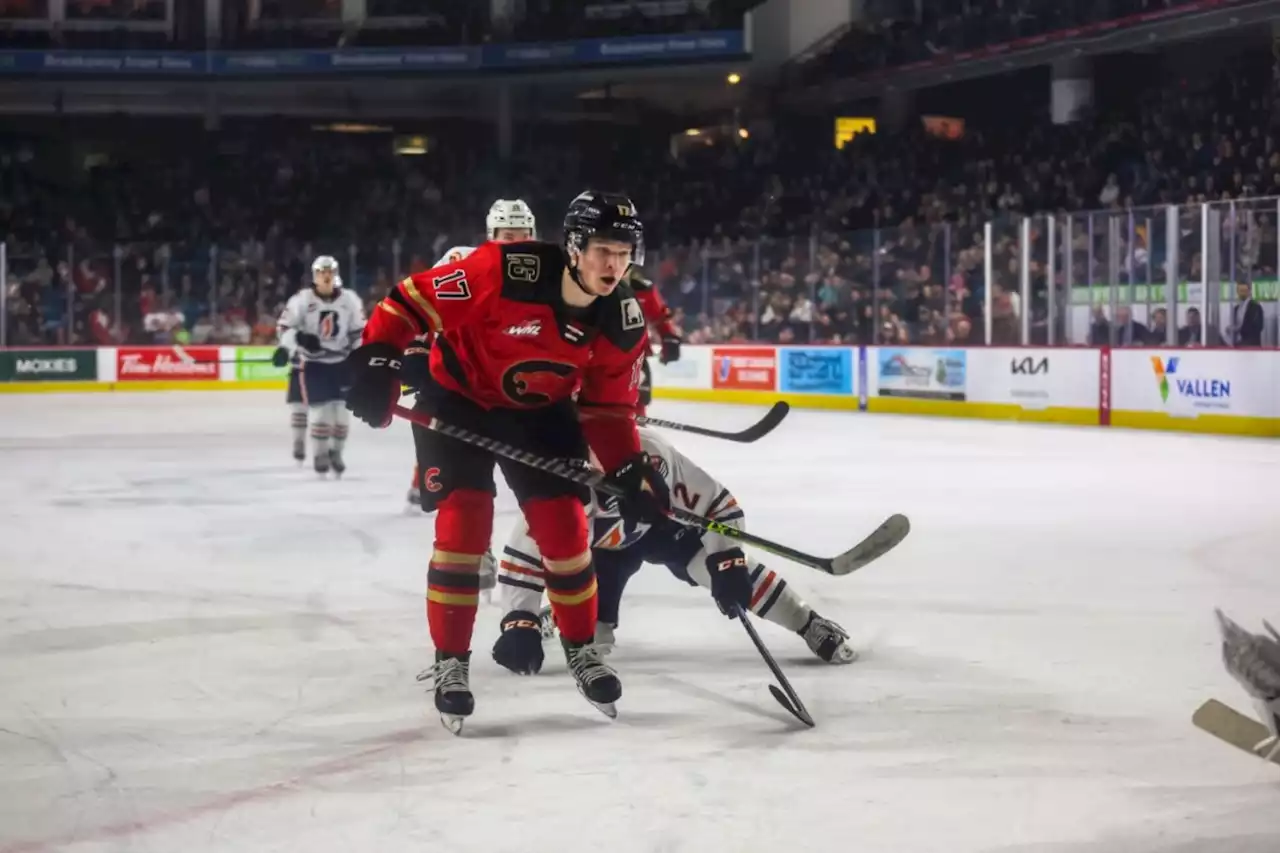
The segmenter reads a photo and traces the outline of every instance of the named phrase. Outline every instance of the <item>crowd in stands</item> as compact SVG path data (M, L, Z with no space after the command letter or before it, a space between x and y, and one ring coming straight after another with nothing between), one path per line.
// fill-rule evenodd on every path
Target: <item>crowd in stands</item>
M854 26L818 58L806 66L804 78L813 82L833 75L859 76L914 63L943 58L950 54L1044 36L1094 24L1191 6L1199 0L1028 0L932 0L922 3L903 3L896 0L869 0L865 20Z
M1001 121L971 123L962 139L938 139L919 127L901 133L859 136L841 150L832 148L830 123L793 120L734 144L695 146L675 158L664 135L599 126L523 129L515 160L499 166L490 127L455 122L434 137L430 157L394 157L386 136L319 134L297 125L228 122L220 132L133 120L98 130L77 119L78 142L99 133L104 156L83 174L67 177L68 151L37 141L13 139L0 150L0 232L7 246L6 329L8 344L266 340L285 298L308 280L310 260L321 251L340 258L344 280L369 300L380 298L400 274L429 265L448 245L475 241L492 198L523 196L536 209L546 237L555 238L564 203L585 185L619 187L618 163L647 223L650 276L656 278L691 342L726 341L977 344L986 341L984 302L990 284L993 343L1017 343L1027 314L1033 343L1047 341L1049 316L1047 220L1037 219L1031 231L1031 304L1022 305L1019 216L1056 212L1055 288L1161 282L1172 258L1179 278L1197 281L1202 271L1198 202L1280 197L1280 152L1270 123L1276 91L1274 60L1264 51L1244 55L1211 79L1163 83L1133 96L1124 110L1100 110L1069 126L1050 125L1043 89L1008 107ZM1213 279L1250 285L1277 279L1276 202L1242 201L1223 221L1223 253ZM1159 343L1161 298L1145 294L1136 316L1111 318L1110 304L1068 326L1066 304L1055 304L1057 342ZM1181 204L1177 246L1166 245L1162 205ZM986 281L983 225L993 221L993 279ZM1175 317L1176 337L1195 344L1195 318ZM1233 305L1226 307L1217 332L1235 344ZM1099 211L1072 215L1071 245L1063 250L1064 211Z

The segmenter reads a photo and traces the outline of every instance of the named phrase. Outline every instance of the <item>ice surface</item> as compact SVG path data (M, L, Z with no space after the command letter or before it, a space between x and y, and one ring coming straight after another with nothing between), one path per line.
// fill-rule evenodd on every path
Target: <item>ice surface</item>
M378 852L769 851L1127 853L1276 853L1280 848L1277 770L1195 731L1189 715L1209 695L1245 707L1218 658L1214 605L1247 623L1280 618L1279 532L1274 508L1280 473L1276 444L1248 440L798 411L757 446L673 435L679 446L736 490L754 531L824 554L842 550L895 510L912 516L913 535L885 559L843 580L773 561L816 608L849 628L864 658L844 669L816 663L799 638L761 622L761 629L819 724L802 730L767 695L768 673L739 627L720 616L706 595L653 568L632 581L614 658L626 688L617 722L608 721L578 696L554 647L542 676L521 679L500 670L488 655L501 613L481 607L473 678L478 708L461 740L442 729L414 675L430 661L422 600L432 520L401 510L413 455L407 425L378 433L354 426L346 480L322 482L289 459L288 415L279 393L0 397L0 853L59 851L374 851ZM657 415L737 428L763 409L660 404ZM497 524L501 541L515 507L504 492Z

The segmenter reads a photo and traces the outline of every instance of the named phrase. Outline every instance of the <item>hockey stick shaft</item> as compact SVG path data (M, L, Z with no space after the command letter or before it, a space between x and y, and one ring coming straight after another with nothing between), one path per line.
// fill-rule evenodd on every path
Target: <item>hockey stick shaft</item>
M812 727L817 725L775 659L762 640L748 616L745 608L736 605L736 614L755 647L771 671L780 686L780 691L771 684L770 691L776 700L793 715L807 726Z
M725 523L674 507L670 511L670 517L680 523L744 543L804 565L835 575L849 574L882 555L901 541L910 529L905 516L894 515L868 537L848 551L834 558L818 557L755 535ZM460 427L446 423L428 414L398 405L393 410L395 415L424 427L521 463L572 481L615 497L624 497L622 490L607 480L603 473L571 465L562 460L542 457Z
M789 405L784 401L778 401L760 421L744 430L733 432L722 431L648 416L636 416L636 423L642 426L649 426L743 443L750 443L756 441L770 433L779 425L789 412Z

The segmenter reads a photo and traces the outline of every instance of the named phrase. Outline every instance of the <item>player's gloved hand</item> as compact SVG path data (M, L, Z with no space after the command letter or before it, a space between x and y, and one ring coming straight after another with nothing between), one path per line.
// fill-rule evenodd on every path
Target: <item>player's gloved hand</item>
M429 359L430 355L430 345L415 341L404 351L402 359L401 376L402 384L416 390L421 390L427 383L430 373Z
M681 338L673 336L663 336L661 344L661 353L659 359L661 364L666 364L680 360L681 356Z
M711 554L707 558L707 567L711 584L711 593L722 613L728 615L730 619L736 619L740 608L745 611L749 608L752 588L746 557L741 549L733 548Z
M630 459L606 477L606 481L622 490L623 494L619 499L619 512L623 518L643 523L654 523L664 518L670 508L670 498L668 486L657 469L652 464L648 455L642 452Z
M393 410L400 398L401 389L400 380L401 358L399 349L390 344L374 342L360 347L351 353L346 363L350 387L347 393L347 407L355 417L376 428L384 428L391 423Z
M273 366L277 368L283 368L287 366L290 358L289 350L285 346L280 346L273 352L271 361Z
M544 660L542 644L543 637L538 615L525 611L518 610L509 612L503 619L501 625L501 633L493 648L493 658L502 666L519 675L531 675L539 672Z
M309 352L317 353L322 351L320 338L315 334L301 331L296 333L295 340L299 347Z

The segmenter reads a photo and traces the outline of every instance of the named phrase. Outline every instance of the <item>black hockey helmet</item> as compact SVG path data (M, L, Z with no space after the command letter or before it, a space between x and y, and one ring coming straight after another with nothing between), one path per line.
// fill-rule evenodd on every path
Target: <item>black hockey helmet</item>
M633 202L624 194L588 190L581 193L571 202L563 223L564 247L567 252L584 252L590 238L595 237L627 243L632 247L631 263L638 267L644 263L644 239L643 226Z

